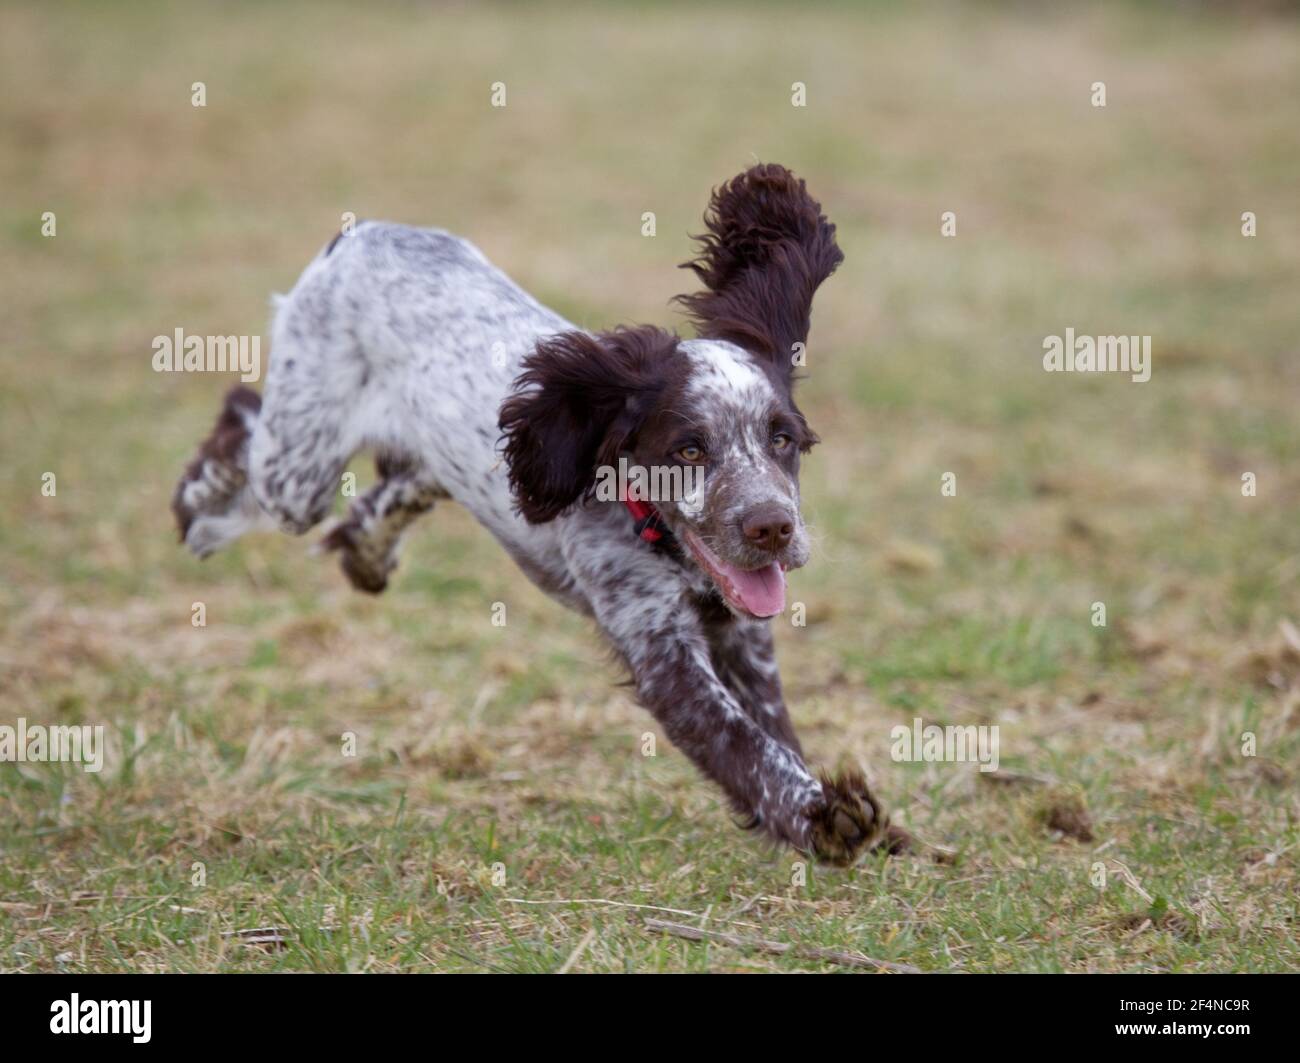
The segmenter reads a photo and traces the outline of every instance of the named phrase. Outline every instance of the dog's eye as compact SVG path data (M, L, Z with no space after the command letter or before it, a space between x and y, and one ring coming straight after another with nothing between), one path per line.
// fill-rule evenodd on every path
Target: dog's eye
M782 451L788 448L793 442L792 437L786 433L778 432L773 436L772 443L773 448L778 451Z
M703 460L704 456L704 451L702 447L694 444L689 444L678 449L676 453L678 457L687 462L694 463Z

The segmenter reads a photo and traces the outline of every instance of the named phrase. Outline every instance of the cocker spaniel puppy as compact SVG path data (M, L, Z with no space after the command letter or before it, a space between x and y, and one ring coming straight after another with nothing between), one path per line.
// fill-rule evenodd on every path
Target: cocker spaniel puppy
M264 521L302 535L328 515L348 460L363 447L375 451L380 478L324 539L355 587L375 593L387 586L404 529L445 498L466 506L546 594L593 618L630 671L639 699L680 749L719 786L751 827L834 864L847 864L886 835L887 819L858 772L818 776L806 765L783 699L769 621L785 607L786 574L810 558L797 483L801 458L818 441L793 398L793 372L807 339L813 295L843 259L831 226L801 180L779 164L755 166L715 190L692 268L704 288L679 299L698 328L695 340L649 325L586 333L535 301L466 241L443 231L365 222L324 249L277 308L264 395L240 386L229 394L219 420L176 489L173 507L186 546L202 557ZM646 473L636 491L609 476ZM648 493L647 481L676 489Z

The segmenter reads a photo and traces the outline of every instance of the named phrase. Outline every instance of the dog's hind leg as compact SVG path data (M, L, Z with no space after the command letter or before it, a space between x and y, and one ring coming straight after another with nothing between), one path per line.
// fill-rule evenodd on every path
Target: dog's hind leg
M194 552L204 556L267 517L282 530L299 536L320 522L330 511L348 460L363 447L383 447L392 435L403 436L392 410L401 404L394 396L396 356L375 357L360 337L357 305L362 297L355 289L367 265L329 248L308 266L290 294L277 300L271 328L273 351L261 397L245 387L231 391L219 424L178 487L174 507L184 540Z
M356 589L378 594L385 589L389 575L396 566L400 539L406 528L421 515L430 511L438 499L448 496L424 474L417 463L388 455L382 455L375 461L381 480L352 503L348 516L333 528L321 543L325 549L339 551L342 569Z
M326 517L340 484L343 469L357 446L343 435L340 423L323 404L288 409L270 390L263 396L241 385L229 391L215 427L183 475L173 495L172 508L185 545L195 554L203 558L249 531L277 526L292 534L303 534Z
M309 393L305 396L291 393L297 404L277 403L270 391L249 446L249 484L258 503L275 521L281 530L294 535L302 535L327 517L341 484L342 474L351 456L362 447L363 441L349 436L345 411L335 410Z
M249 488L248 477L250 442L257 424L261 408L261 397L250 388L237 386L228 393L216 424L177 484L171 506L183 542L196 555L204 557L262 523L269 523Z

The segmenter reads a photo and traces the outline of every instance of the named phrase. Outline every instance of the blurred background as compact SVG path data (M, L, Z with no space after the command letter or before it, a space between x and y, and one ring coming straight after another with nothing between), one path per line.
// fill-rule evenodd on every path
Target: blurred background
M1079 969L1295 965L1294 918L1300 595L1297 291L1300 287L1300 31L1293 10L1270 5L690 4L10 4L0 10L0 275L5 307L0 363L0 718L108 724L113 750L101 776L30 765L0 770L0 887L14 902L0 967L549 968L588 927L587 914L540 915L488 888L483 870L499 861L531 896L641 897L692 908L759 893L770 933L806 934L935 967ZM417 529L387 595L363 600L303 541L257 537L201 565L178 549L167 506L175 480L234 377L151 371L154 335L266 335L270 293L287 290L346 215L445 227L468 237L525 288L585 328L678 320L665 304L692 280L681 270L711 187L758 160L782 162L804 177L837 228L846 263L819 294L801 403L824 442L805 465L804 497L818 552L790 584L810 623L779 632L787 692L813 758L862 760L904 823L963 854L961 873L916 861L893 881L832 879L787 905L788 863L733 830L716 796L662 740L657 759L637 753L650 721L619 693L586 624L537 594L466 514L446 505ZM891 763L888 728L914 719L1001 725L1003 769L1050 784L991 786L962 766ZM1044 373L1042 342L1065 331L1152 336L1152 379ZM716 967L707 945L663 944L611 920L581 962L594 969ZM1167 908L1122 887L1099 898L1080 870L1105 843ZM197 859L211 882L156 925L119 917L127 900L184 890ZM243 917L296 928L282 950L232 947ZM1061 830L1059 804L1088 810L1090 831ZM340 732L361 735L361 756L340 762ZM492 602L508 603L509 626L491 627ZM1241 756L1242 732L1258 735L1258 757Z

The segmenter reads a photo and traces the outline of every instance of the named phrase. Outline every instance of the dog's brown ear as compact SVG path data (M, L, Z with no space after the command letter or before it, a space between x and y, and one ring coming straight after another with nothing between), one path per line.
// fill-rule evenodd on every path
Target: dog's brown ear
M835 241L835 228L821 212L821 205L809 195L804 181L779 164L759 164L715 189L704 219L708 232L694 238L701 244L699 256L681 266L693 270L706 287L702 292L677 296L703 337L730 341L770 360L787 381L796 362L794 344L807 344L813 294L844 258Z
M677 336L660 329L646 326L617 329L597 335L574 331L543 338L525 360L513 394L502 404L499 419L511 487L519 513L531 524L549 522L579 501L594 483L598 463L616 461L618 453L630 443L672 374L671 359L677 355Z

